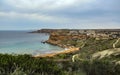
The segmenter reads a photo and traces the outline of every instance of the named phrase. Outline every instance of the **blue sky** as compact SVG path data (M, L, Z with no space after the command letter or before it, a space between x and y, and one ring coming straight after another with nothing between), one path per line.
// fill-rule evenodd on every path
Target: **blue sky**
M66 28L73 29L71 28L78 29L94 29L98 28L102 29L106 28L110 29L111 28L120 28L120 0L0 0L0 30L29 30L33 29L50 28Z

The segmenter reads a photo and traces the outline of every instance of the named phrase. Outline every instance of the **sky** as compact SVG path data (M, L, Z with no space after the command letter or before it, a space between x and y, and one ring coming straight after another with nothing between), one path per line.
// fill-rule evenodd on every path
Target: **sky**
M59 29L109 29L113 28L116 29L120 28L120 0L0 0L0 30L33 30L46 28Z

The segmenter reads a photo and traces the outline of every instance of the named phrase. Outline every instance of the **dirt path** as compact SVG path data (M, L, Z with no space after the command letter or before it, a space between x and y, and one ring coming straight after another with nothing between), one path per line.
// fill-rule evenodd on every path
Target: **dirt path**
M114 44L113 42L113 48L116 48L116 44L119 42L120 38L118 38Z
M79 58L79 54L76 54L72 56L72 62L74 62L76 61L74 60Z

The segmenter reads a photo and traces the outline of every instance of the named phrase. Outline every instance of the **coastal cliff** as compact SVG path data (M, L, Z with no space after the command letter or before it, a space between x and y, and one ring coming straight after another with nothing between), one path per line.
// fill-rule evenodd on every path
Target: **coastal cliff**
M118 29L105 29L107 30L103 29L43 29L35 31L31 32L33 33L46 33L50 34L49 39L45 42L53 45L56 45L60 47L65 48L70 46L79 47L83 47L84 43L85 45L86 40L88 40L90 38L97 40L104 40L113 39L120 38L120 30Z
M72 46L76 47L77 43L76 45L76 42L80 42L81 39L87 39L88 38L87 35L83 34L80 35L78 34L73 33L68 30L63 30L54 32L51 33L49 38L46 42L50 44L59 46L63 48L69 47Z
M47 56L51 55L49 56L53 55L52 56L61 54L66 54L66 52L69 56L70 57L75 54L74 51L76 52L76 50L78 55L79 53L81 55L80 58L84 58L83 59L87 57L91 57L92 54L96 52L106 50L104 49L109 49L113 48L113 43L117 40L119 36L119 32L117 30L115 33L115 30L111 30L111 32L108 30L104 31L106 30L83 30L67 29L43 29L39 31L41 32L39 33L49 33L50 35L48 40L44 42L46 42L46 43L58 46L63 48L66 49L62 51L62 53L61 52L45 55L43 56ZM119 42L116 46L117 47L119 47L120 46ZM37 55L38 58L40 56L41 58L41 55ZM109 36L111 35L115 36L113 37ZM72 47L72 52L70 48ZM68 52L65 51L69 50L68 51ZM69 54L72 53L74 54Z

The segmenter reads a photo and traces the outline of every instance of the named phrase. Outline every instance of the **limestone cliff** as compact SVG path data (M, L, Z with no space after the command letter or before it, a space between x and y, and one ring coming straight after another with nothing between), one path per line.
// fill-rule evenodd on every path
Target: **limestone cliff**
M58 32L53 32L51 33L49 38L46 42L51 44L59 46L64 48L70 46L76 46L76 41L80 40L81 39L86 39L87 37L87 35L82 34L84 35L80 34L82 35L71 33L68 31L56 31Z

